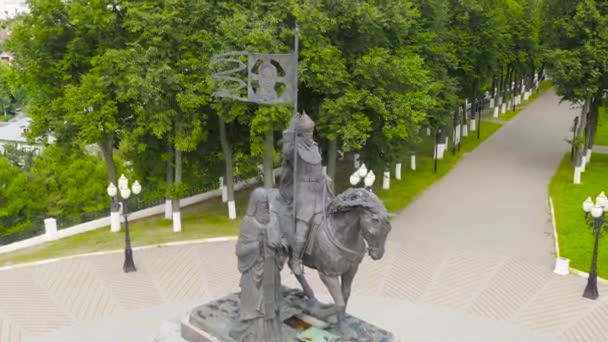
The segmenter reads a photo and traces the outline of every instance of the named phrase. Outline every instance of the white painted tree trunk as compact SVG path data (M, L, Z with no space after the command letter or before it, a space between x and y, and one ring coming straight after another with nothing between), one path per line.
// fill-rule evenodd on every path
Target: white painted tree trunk
M416 155L411 155L411 168L412 170L416 170Z
M235 203L235 202L233 199L232 201L228 201L228 205L229 219L233 220L237 218Z
M476 121L475 119L471 119L470 122L470 131L473 132L476 130Z
M512 103L510 99L507 103L507 110L510 110L508 111L512 110L512 108L511 103Z
M577 166L576 168L575 166L574 175L573 184L580 184L581 182L581 167Z
M463 137L467 137L468 135L468 125L464 124L463 127L463 131L462 133Z
M117 211L112 211L110 216L111 226L111 232L116 233L116 232L120 232L121 226L120 217L120 213Z
M587 164L590 163L591 159L592 151L591 149L587 149L586 154L586 160Z
M179 211L175 211L172 213L173 221L173 232L180 232L182 231L181 212Z
M506 114L507 109L507 105L506 103L502 103L501 108L501 114Z
M166 199L165 206L164 218L168 220L171 220L172 218L172 203L171 199Z
M498 118L499 114L499 108L497 105L495 108L494 106L493 116L494 118Z
M442 160L444 156L445 146L445 144L438 144L437 151L437 159Z
M396 163L395 168L395 177L397 180L401 180L402 176L401 172L402 170L402 165L399 161L399 163Z
M586 170L586 166L587 162L586 160L586 156L582 156L582 160L580 168L581 168L581 172L583 172L583 174Z
M459 123L456 127L455 138L455 143L458 144L460 142L461 138L461 126Z
M385 171L384 174L383 181L383 185L382 187L385 191L386 190L390 189L390 171Z
M327 166L323 166L322 169L323 174L326 175L327 175Z
M57 228L57 224L56 219L52 218L48 218L44 220L45 231L45 235L47 240L56 240L58 239Z
M446 136L445 141L445 148L446 150L449 149L449 138L450 137Z
M354 159L354 165L353 163L354 169L358 169L360 166L360 160L359 162L360 155L357 153L355 153L354 156L353 161Z
M432 135L431 134L431 129L427 127L426 130L427 137L428 136Z
M494 107L495 106L495 102L494 98L491 98L490 101L490 107Z
M222 198L222 202L225 203L228 201L228 193L226 185L224 183L224 179L223 177L219 177L219 184L221 191Z

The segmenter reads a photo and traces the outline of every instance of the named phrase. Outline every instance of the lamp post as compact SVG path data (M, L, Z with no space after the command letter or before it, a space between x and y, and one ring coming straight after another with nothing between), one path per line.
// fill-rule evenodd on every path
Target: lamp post
M597 266L597 260L598 244L602 228L607 229L606 222L604 215L608 208L608 199L603 191L596 199L595 205L589 196L583 203L582 207L585 212L585 218L586 222L593 230L595 240L591 268L589 275L587 284L583 294L583 297L595 300L599 295L597 287L597 274L596 270Z
M128 200L131 194L132 193L138 196L142 190L141 186L137 180L133 183L131 189L129 188L128 179L122 174L118 181L118 190L112 182L108 187L107 192L110 197L117 196L118 191L122 199L123 215L125 219L125 259L123 269L125 273L137 271L133 259L130 236L128 217Z
M358 169L351 175L349 180L352 187L358 187L362 180L365 188L370 191L374 183L375 179L375 175L372 170L368 170L364 163L359 169Z

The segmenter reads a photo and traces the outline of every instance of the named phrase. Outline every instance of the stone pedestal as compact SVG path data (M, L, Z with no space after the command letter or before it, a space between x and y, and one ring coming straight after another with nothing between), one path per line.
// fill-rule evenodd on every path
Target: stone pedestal
M304 341L305 335L310 334L326 336L321 341L337 341L337 337L342 341L376 341L393 342L397 341L393 334L380 328L347 314L344 325L349 328L347 337L339 332L335 324L328 323L321 319L314 317L309 302L300 290L283 288L283 302L281 307L282 335L282 341L289 342ZM175 340L165 334L162 338L156 338L157 342L180 341L180 338L189 342L235 342L239 341L231 335L231 330L238 322L238 315L239 299L238 294L234 293L219 299L194 308L181 322L180 336L173 336Z
M555 268L554 269L554 273L561 275L568 275L569 273L569 266L570 260L566 258L561 257L557 257L556 260Z

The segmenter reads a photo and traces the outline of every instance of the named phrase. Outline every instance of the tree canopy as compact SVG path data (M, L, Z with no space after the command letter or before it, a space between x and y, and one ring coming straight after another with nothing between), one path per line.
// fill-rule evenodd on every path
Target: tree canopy
M25 89L28 115L33 119L30 136L53 135L58 142L34 164L29 176L44 184L48 203L61 203L56 191L67 191L71 179L94 182L83 206L72 206L70 193L65 192L65 212L98 210L105 199L100 191L123 170L131 172L153 193L179 199L190 186L215 182L221 174L231 183L234 174L249 171L263 160L267 186L273 180L267 175L277 161L276 143L293 112L293 107L251 104L214 97L212 55L228 51L245 51L259 53L293 53L296 24L299 28L299 111L306 111L317 122L316 137L321 143L330 175L335 176L337 150L358 152L371 167L383 169L400 160L406 151L415 151L423 126L438 129L450 123L457 107L487 91L515 96L511 84L531 79L549 56L558 56L561 64L552 64L556 78L569 79L557 89L565 94L584 97L601 88L599 69L605 66L605 34L592 31L598 25L603 25L605 6L595 6L595 1L581 0L579 6L570 6L566 0L398 0L378 1L290 0L277 2L209 0L148 0L92 1L33 0L28 3L30 10L14 19L12 36L5 46L17 56L10 68L12 89ZM555 21L552 33L541 37L541 25L547 21L541 14L541 4L565 19ZM83 150L95 144L106 162L105 180ZM2 93L8 68L0 65L0 104L7 102ZM66 179L52 163L67 163L66 172L83 173ZM575 19L566 19L561 9L568 9ZM582 75L566 75L565 70L580 70ZM125 170L121 159L129 159L132 167ZM594 55L593 62L581 56ZM85 180L81 174L95 174ZM48 211L60 211L59 204Z

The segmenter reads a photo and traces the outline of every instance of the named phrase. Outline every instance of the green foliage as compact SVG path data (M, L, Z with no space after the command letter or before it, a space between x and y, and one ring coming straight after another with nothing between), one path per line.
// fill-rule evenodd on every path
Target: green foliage
M2 235L31 227L32 223L32 219L40 210L43 204L40 200L40 191L31 181L27 174L23 173L19 168L10 164L9 160L5 157L0 156L0 235Z
M507 69L516 71L520 78L538 69L542 52L539 47L541 19L538 0L394 0L382 1L288 0L279 2L208 0L122 0L119 7L104 0L79 1L37 0L30 2L30 12L17 18L7 48L16 53L15 69L0 72L0 104L8 102L3 89L10 89L14 107L27 91L27 113L35 121L30 130L32 137L54 135L58 146L49 149L28 174L48 194L48 211L56 215L74 216L81 212L94 211L108 204L103 191L109 181L101 177L102 169L80 150L92 143L99 146L107 163L109 179L113 179L114 168L122 169L116 153L132 162L132 178L138 178L144 186L144 196L156 197L163 194L179 198L192 188L216 182L224 168L219 136L220 119L224 120L236 174L253 170L263 157L270 131L276 138L287 125L294 109L289 106L263 106L212 97L216 85L209 62L214 54L233 50L266 53L292 53L296 23L300 26L298 111L307 111L317 122L316 136L325 151L330 142L344 151L359 151L368 165L381 170L419 147L421 127L440 128L451 122L455 108L463 103L463 98L478 95ZM77 194L66 185L89 184L80 204L76 202ZM565 55L564 69L577 70L579 61ZM79 171L91 174L86 180Z
M551 65L551 74L558 94L565 100L577 102L582 102L591 97L601 97L604 89L608 88L608 7L604 4L591 0L566 1L562 0L547 0L544 6L547 12L545 22L545 38L549 56L548 61Z
M6 61L0 61L0 116L5 116L14 115L18 107L22 106L24 99L23 89L16 83L15 77L16 77L15 71Z
M608 146L608 107L604 106L599 109L599 117L597 131L595 138L595 143L598 145Z
M56 145L51 145L45 149L42 155L35 159L33 167L30 172L31 180L41 194L41 204L45 206L45 214L49 217L77 217L81 214L100 210L109 207L109 199L106 191L107 183L107 171L97 158L87 155L83 151L63 149Z

